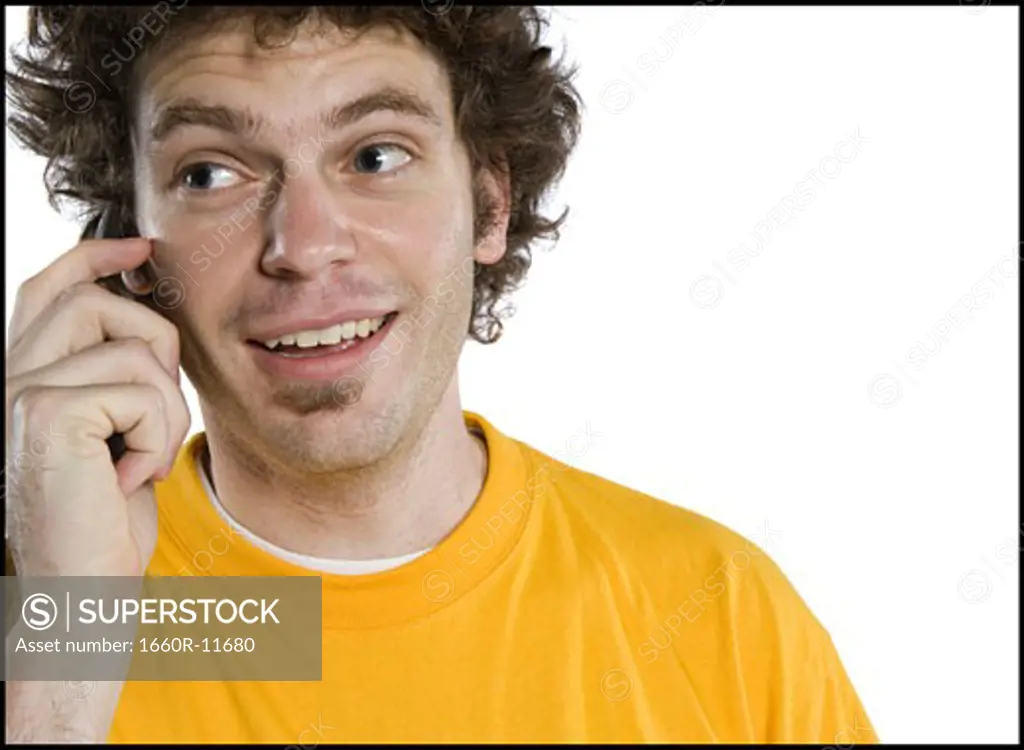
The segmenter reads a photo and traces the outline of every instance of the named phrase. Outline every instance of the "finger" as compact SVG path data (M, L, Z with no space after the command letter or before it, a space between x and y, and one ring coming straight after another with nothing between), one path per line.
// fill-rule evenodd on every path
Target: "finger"
M88 385L125 383L145 383L160 389L169 410L167 415L170 432L165 463L170 465L176 457L178 449L186 437L191 424L190 413L179 383L172 379L158 360L149 344L142 339L130 338L102 343L11 379L7 382L8 415L11 411L10 405L20 392L32 387L68 387Z
M156 478L164 466L169 434L167 406L160 390L148 384L100 385L82 386L66 390L74 391L73 400L66 411L72 422L74 447L85 457L105 454L107 461L111 461L106 441L115 432L122 433L128 450L115 467L119 486L127 498L146 482Z
M126 338L138 338L147 342L165 369L176 381L180 381L179 366L179 334L174 324L140 303L119 297L88 281L73 285L62 298L34 320L20 340L8 352L8 376L15 376L40 368L105 341Z
M106 441L113 433L118 432L124 435L128 451L116 467L117 483L127 497L159 472L163 464L169 430L166 417L167 411L161 391L152 385L128 383L64 387L41 387L24 390L14 401L15 432L30 435L47 428L58 438L54 443L55 448L39 459L40 468L52 470L66 470L68 457L74 461L100 461L114 469Z
M57 298L64 290L78 283L95 281L103 277L134 269L144 263L152 254L152 242L144 237L112 239L92 239L83 241L64 254L40 272L23 283L18 290L8 334L8 344L19 340L33 320Z

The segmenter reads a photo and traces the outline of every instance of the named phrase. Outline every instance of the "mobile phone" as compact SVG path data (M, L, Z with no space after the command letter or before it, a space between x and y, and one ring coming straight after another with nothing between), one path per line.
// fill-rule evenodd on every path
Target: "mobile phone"
M132 223L124 218L117 209L111 206L107 208L87 224L82 234L82 239L113 239L138 236L138 232ZM119 296L136 300L140 298L130 291L119 274L99 278L96 283L105 289ZM128 450L123 433L113 433L106 441L115 465Z

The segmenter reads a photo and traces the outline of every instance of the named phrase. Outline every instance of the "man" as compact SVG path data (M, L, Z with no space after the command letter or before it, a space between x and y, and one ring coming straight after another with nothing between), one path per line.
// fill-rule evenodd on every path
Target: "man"
M59 683L15 682L7 691L8 738L132 742L789 742L852 743L877 740L827 633L763 550L707 518L569 467L516 441L460 405L456 365L466 334L490 343L500 334L499 302L524 277L534 240L556 236L560 222L540 215L541 198L560 176L577 138L580 105L568 71L540 44L541 17L531 8L278 9L176 8L161 2L156 8L34 8L29 40L37 50L13 82L16 136L57 165L50 187L124 222L143 239L85 240L22 287L10 326L7 375L8 431L16 451L48 424L65 435L9 495L11 552L19 575L323 576L322 680L305 682L100 682L87 701L70 699ZM206 432L187 439L189 417L179 387L178 364L198 390ZM115 463L105 441L121 432L128 451ZM120 297L93 282L121 274Z

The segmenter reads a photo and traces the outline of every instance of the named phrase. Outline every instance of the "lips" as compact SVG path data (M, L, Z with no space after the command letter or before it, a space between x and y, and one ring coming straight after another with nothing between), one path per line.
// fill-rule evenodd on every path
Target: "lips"
M312 355L334 351L343 351L354 346L359 342L373 337L396 316L398 312L392 312L382 316L350 320L319 329L303 330L266 340L249 342L263 346L267 350L284 355Z
M275 378L324 382L347 377L365 377L366 369L361 363L384 341L399 314L393 311L381 317L383 321L376 331L368 332L366 336L357 335L353 338L332 343L320 344L319 332L326 329L308 330L310 334L317 333L318 338L313 343L307 335L302 346L298 335L294 335L296 344L283 344L278 341L273 349L269 349L265 341L249 339L246 343L257 367Z

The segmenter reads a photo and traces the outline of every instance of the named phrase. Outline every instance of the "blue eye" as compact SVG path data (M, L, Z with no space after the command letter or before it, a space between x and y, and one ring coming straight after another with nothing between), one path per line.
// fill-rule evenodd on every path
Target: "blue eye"
M361 173L378 174L392 171L402 166L412 159L411 155L405 148L392 144L378 144L361 149L354 160L356 171Z
M234 170L212 163L197 163L187 168L183 173L182 182L185 187L191 190L206 191L224 187L230 185L217 184L218 174L234 174Z

